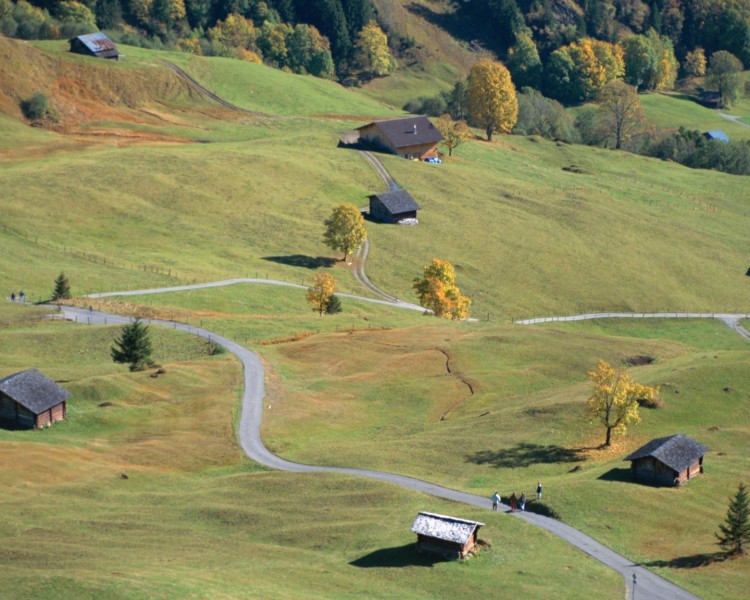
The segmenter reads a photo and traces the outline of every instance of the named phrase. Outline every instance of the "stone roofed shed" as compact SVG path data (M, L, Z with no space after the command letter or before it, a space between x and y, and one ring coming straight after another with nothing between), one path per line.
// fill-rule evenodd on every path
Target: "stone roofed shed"
M410 530L417 534L417 552L435 554L449 558L464 558L477 544L479 528L484 525L483 523L427 512L419 512Z
M90 33L92 34L81 35L69 40L71 52L90 55L102 58L112 58L119 60L120 54L114 42L101 32Z
M67 414L66 402L71 394L35 369L29 369L8 376L0 380L0 420L12 423L20 427L37 428L56 422L65 418Z
M361 142L387 151L407 159L415 159L438 158L438 145L444 138L426 116L413 116L409 117L375 121L357 128Z
M647 483L668 486L679 486L703 472L703 456L708 451L707 447L682 434L677 434L670 436L654 439L637 450L624 459L631 461L631 472L634 479Z
M400 189L396 190L370 195L369 214L371 219L386 223L397 223L404 219L416 219L419 206L410 194L406 190Z

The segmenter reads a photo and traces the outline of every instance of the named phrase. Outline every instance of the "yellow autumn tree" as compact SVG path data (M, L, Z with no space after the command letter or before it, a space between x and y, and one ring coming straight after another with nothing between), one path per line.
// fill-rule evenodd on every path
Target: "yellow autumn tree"
M435 316L444 318L457 319L463 319L468 318L469 314L468 308L471 303L470 299L461 295L460 291L455 282L455 271L453 265L449 262L434 258L424 269L423 277L418 277L413 280L413 288L416 292L420 305L432 311Z
M641 400L654 401L658 394L658 387L646 386L633 382L629 374L623 370L614 368L604 361L600 360L595 370L589 372L587 376L594 384L594 390L587 404L590 419L599 421L606 429L606 437L604 446L610 446L612 434L625 435L628 425L640 423L638 408Z
M319 312L321 316L327 309L331 301L331 298L335 292L335 281L332 275L328 273L318 273L313 276L314 285L307 290L306 299L311 306L313 311Z
M225 21L218 21L215 26L208 30L208 35L209 39L222 45L236 54L241 55L243 50L256 50L257 31L252 21L238 14L232 13L226 17Z
M606 84L619 78L623 77L625 71L623 50L621 46L589 38L584 38L579 41L569 44L566 49L574 65L577 94L584 100L592 100Z
M468 108L473 124L484 129L487 135L487 139L491 142L493 131L509 134L518 119L518 105L515 88L508 70L502 63L488 59L481 59L471 69L468 80Z
M392 71L395 66L395 62L390 53L387 36L380 28L375 21L369 21L362 29L359 33L355 44L356 50L356 60L362 70L371 77L385 75Z
M339 250L344 252L344 261L346 261L350 252L355 251L364 243L367 237L367 233L364 223L364 219L359 209L352 204L346 203L335 207L330 218L324 220L324 243L333 250Z
M445 139L441 142L449 151L449 156L452 156L452 150L456 148L463 143L473 138L473 133L465 121L454 121L449 114L444 114L436 119L435 126Z

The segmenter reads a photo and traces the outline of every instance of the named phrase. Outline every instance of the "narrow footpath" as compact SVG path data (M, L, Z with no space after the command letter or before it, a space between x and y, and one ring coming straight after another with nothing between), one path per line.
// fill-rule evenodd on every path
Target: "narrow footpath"
M177 329L216 342L237 356L243 366L244 380L241 415L238 434L240 445L249 458L268 467L291 472L335 472L353 476L364 477L400 486L434 496L491 510L491 504L488 498L450 489L417 479L391 473L343 467L326 467L290 462L271 453L263 444L260 433L265 393L263 364L256 354L237 343L203 328L162 320L149 320L150 324ZM658 576L643 567L616 553L587 535L557 520L527 512L508 512L508 516L522 519L546 530L575 546L588 555L620 573L624 577L628 598L633 598L633 581L637 582L637 600L699 600L696 596ZM90 325L121 324L132 322L132 318L91 310L62 306L60 310L65 319ZM209 284L162 289L161 292L219 286L221 282ZM134 292L99 294L91 297L132 295L142 293L157 293L157 290L140 290ZM281 282L276 283L283 285L295 285ZM509 511L508 506L503 506L504 510Z

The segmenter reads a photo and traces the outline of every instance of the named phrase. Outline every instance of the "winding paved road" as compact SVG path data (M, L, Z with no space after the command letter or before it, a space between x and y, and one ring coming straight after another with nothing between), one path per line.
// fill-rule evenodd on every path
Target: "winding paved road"
M440 486L421 480L396 474L362 469L308 465L288 461L273 454L263 444L260 432L265 394L263 364L256 354L237 343L203 328L162 320L150 320L149 323L177 329L218 343L237 356L243 365L244 379L241 414L238 435L241 446L249 458L271 468L295 472L333 472L368 478L405 487L412 490L490 510L491 504L488 498ZM637 596L639 600L699 600L696 596L636 564L579 531L557 520L527 512L507 513L542 528L575 546L588 555L617 571L623 576L629 598L633 592L633 577L637 576ZM65 319L93 325L129 323L132 318L84 309L63 306L60 310ZM298 285L268 280L237 279L198 285L90 295L92 297L121 296L186 290L249 282L302 287ZM407 308L390 302L362 299L369 301Z

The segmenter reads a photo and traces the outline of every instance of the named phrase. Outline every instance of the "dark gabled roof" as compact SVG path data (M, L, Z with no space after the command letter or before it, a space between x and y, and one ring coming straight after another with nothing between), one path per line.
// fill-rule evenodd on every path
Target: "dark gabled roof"
M74 38L79 40L94 54L99 57L109 58L118 56L119 53L114 42L107 37L103 32L96 32L91 34L81 35Z
M429 120L426 116L416 116L412 117L375 121L358 128L360 130L375 124L383 133L390 142L394 148L399 148L417 145L438 143L444 139L442 135Z
M443 540L462 544L466 544L475 530L484 525L483 523L437 514L423 512L419 512L411 528L411 532Z
M713 139L725 142L730 142L729 138L723 130L718 129L716 130L712 130L708 131L703 134L707 139Z
M69 392L62 388L35 369L30 369L4 377L0 382L0 391L19 404L23 406L33 413L37 415L63 402L70 396Z
M377 198L385 207L390 213L394 215L418 210L420 207L406 190L400 189L397 190L371 195L370 198Z
M685 469L708 451L707 447L681 434L654 439L643 446L624 459L629 461L649 457L653 457L674 470L680 472Z

